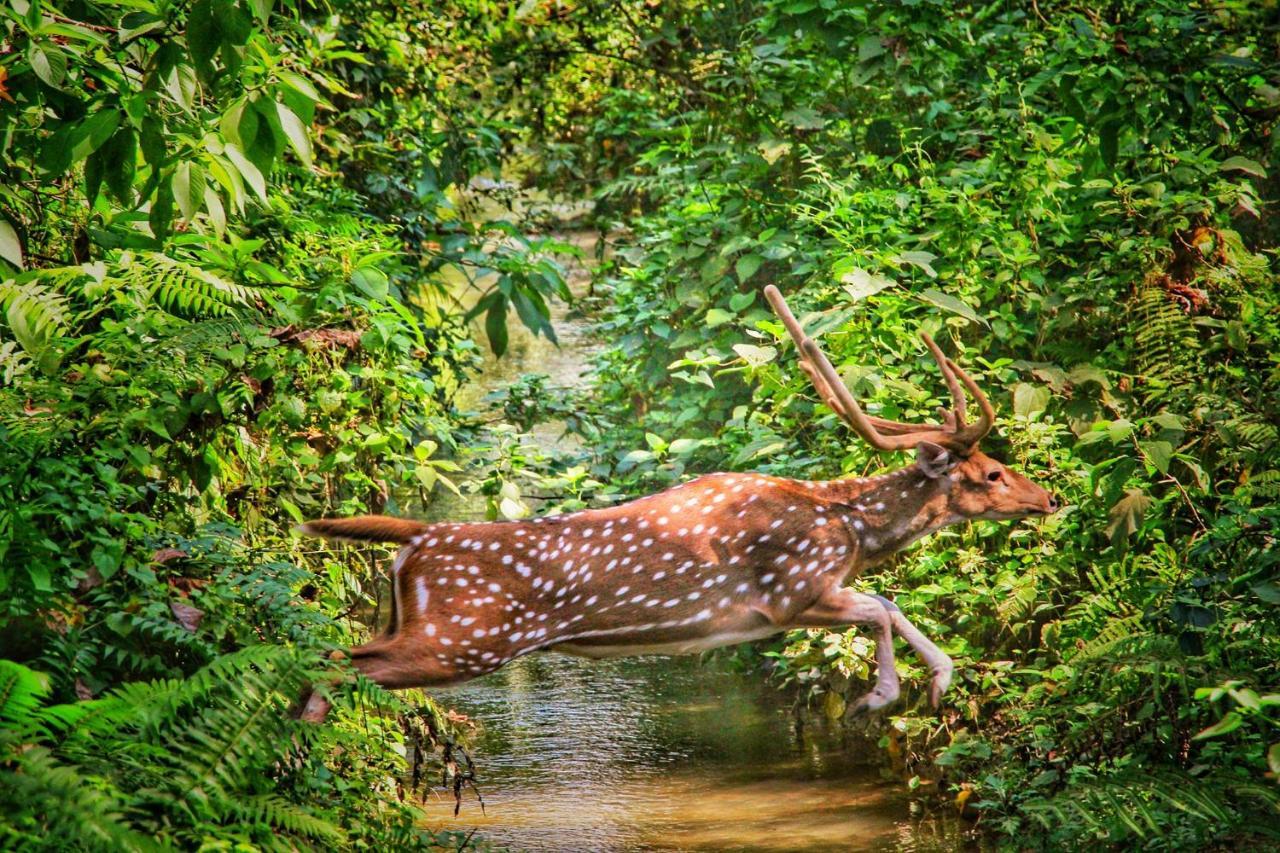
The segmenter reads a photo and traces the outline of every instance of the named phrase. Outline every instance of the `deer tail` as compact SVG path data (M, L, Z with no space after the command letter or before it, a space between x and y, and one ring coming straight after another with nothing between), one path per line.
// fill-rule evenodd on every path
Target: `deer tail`
M340 519L318 519L299 525L298 530L304 534L331 539L368 542L391 542L404 544L427 531L429 525L415 520L374 515Z

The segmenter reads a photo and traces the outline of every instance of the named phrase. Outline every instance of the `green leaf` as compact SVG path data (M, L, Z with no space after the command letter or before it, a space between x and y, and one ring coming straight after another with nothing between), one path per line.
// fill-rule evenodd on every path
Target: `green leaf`
M203 170L195 163L185 161L176 165L172 179L172 195L184 218L189 221L194 219L204 203L207 183Z
M309 168L312 166L312 150L310 138L306 128L297 115L284 104L277 102L276 108L282 130L297 155L304 165Z
M122 114L119 110L112 108L104 108L93 113L80 122L70 136L69 142L72 151L71 155L72 163L77 162L101 148L113 135L120 123Z
M164 163L166 155L166 149L163 126L160 121L153 116L149 115L142 120L139 137L139 146L142 152L144 161L154 169L159 169Z
M234 165L244 179L259 197L265 205L268 201L265 179L261 171L250 161L239 147L233 144L226 144L225 153L227 157Z
M213 72L212 61L223 41L223 37L216 13L216 5L214 0L196 0L191 6L187 18L186 42L196 69L202 76L208 78Z
M1219 164L1219 171L1239 171L1244 172L1259 178L1267 179L1267 173L1264 167L1256 161L1242 156L1233 156Z
M1047 387L1021 382L1016 384L1013 393L1013 405L1015 414L1027 417L1045 410L1050 400L1050 392Z
M931 263L938 258L932 253L925 251L907 251L899 254L897 258L899 263L907 263L915 266L919 268L932 278L936 278L937 274Z
M753 368L757 368L774 360L777 354L776 348L769 346L759 346L747 344L735 344L732 348L737 354Z
M736 319L734 314L719 308L713 308L708 310L705 319L705 324L707 328L715 328Z
M1119 135L1121 124L1116 120L1110 120L1102 123L1099 129L1099 152L1102 160L1108 170L1114 170L1118 159Z
M276 501L287 513L291 517L295 523L302 524L305 520L304 515L294 503L283 497L277 496Z
M132 204L133 182L136 169L137 151L137 138L132 128L125 126L120 128L102 148L105 168L104 178L109 190L121 204L128 206Z
M898 283L893 280L884 276L872 274L860 268L856 267L843 275L840 280L846 293L855 301L861 301Z
M496 298L491 304L485 318L485 329L492 352L497 356L501 357L506 351L508 344L508 333L506 317L507 307L507 302L505 298Z
M1264 601L1274 605L1280 605L1280 586L1273 582L1262 582L1264 583L1253 584L1250 588L1258 597Z
M66 77L67 61L66 53L51 45L37 45L33 44L28 51L28 60L33 71L39 79L52 88L60 89Z
M968 304L954 297L931 288L925 290L918 294L920 298L944 310L985 326L988 325Z
M297 73L282 70L277 73L280 81L312 102L318 102L322 99L312 83Z
M0 217L0 257L19 270L23 268L23 256L21 242L13 225L6 219Z
M164 240L170 231L173 211L173 198L170 186L166 183L162 183L153 197L148 217L148 221L153 235L158 240Z
M1107 527L1107 534L1114 539L1118 537L1127 538L1137 532L1146 513L1155 502L1139 488L1126 489L1125 495L1109 510L1110 520Z
M209 215L209 219L214 228L215 234L221 237L226 229L226 214L220 197L214 187L206 186L203 196L205 205Z
M389 280L385 273L375 267L358 267L351 273L350 282L371 299L380 300L385 300L389 292Z
M735 272L740 283L743 283L754 275L763 263L763 257L754 253L748 253L738 258L735 264Z
M816 110L806 107L802 107L785 111L782 115L782 119L798 129L807 130L819 130L825 127L826 122Z
M1232 710L1216 723L1202 730L1191 739L1196 740L1206 739L1227 734L1236 730L1242 725L1243 719L1239 713Z
M1161 474L1168 474L1174 451L1172 444L1166 441L1143 441L1139 443L1145 456Z

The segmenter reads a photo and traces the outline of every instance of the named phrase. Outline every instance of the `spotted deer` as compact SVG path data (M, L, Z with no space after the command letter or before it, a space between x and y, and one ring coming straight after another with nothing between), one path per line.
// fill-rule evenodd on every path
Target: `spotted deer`
M803 481L752 473L712 473L627 504L529 520L436 524L379 516L310 521L303 532L328 538L401 544L392 566L392 617L384 634L349 652L355 668L388 689L451 685L488 673L527 653L551 650L593 658L649 654L684 654L762 638L791 629L866 625L876 642L877 678L873 689L851 707L855 710L878 710L900 695L891 636L899 634L931 670L930 700L936 707L952 678L953 662L888 599L845 588L844 583L930 532L969 519L1014 519L1052 514L1058 507L1050 493L976 448L993 426L994 408L972 379L922 334L950 390L954 408L941 411L941 423L907 424L866 415L822 351L804 332L775 286L764 293L799 349L800 365L827 406L873 447L884 452L915 448L915 463L877 477ZM302 715L317 720L329 706L315 693ZM966 422L965 388L981 409L976 422Z

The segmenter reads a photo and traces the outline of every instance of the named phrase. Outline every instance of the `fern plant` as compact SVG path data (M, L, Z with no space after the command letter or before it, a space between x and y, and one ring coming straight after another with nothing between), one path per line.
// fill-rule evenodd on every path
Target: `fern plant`
M0 660L0 844L6 849L49 850L77 849L138 850L199 847L219 840L268 850L331 849L350 843L349 830L335 822L332 802L318 792L317 781L333 772L325 767L328 752L353 735L292 720L289 709L309 683L327 674L317 671L318 657L277 646L254 646L219 658L187 679L128 683L95 700L67 705L47 705L48 679L17 663ZM435 837L413 830L411 811L384 807L381 821L407 844L432 845ZM358 748L372 757L384 751L394 760L388 744L362 735ZM380 706L402 711L400 701L380 692Z

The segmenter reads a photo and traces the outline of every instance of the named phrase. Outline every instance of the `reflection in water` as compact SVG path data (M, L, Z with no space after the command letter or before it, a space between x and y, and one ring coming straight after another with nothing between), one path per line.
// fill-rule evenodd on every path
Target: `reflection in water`
M555 655L527 657L482 679L437 694L445 704L473 718L481 727L473 750L487 814L472 800L455 819L450 801L434 801L428 808L430 826L464 829L475 827L496 844L523 850L588 851L673 850L899 850L912 829L900 783L882 780L863 747L842 744L838 735L823 728L800 731L780 696L756 675L732 673L690 657L587 661Z

